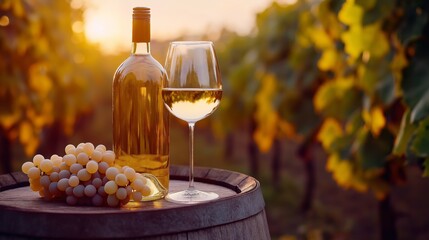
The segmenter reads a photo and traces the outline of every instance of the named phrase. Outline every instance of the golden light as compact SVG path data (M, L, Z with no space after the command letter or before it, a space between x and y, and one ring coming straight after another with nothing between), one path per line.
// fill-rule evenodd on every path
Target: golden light
M73 32L78 33L82 33L84 30L84 26L82 21L77 21L73 23L72 28Z
M4 27L9 25L10 22L8 17L4 15L4 17L3 15L0 19L0 26Z
M106 26L106 25L101 22L102 21L97 21L97 19L92 19L88 21L87 20L85 27L85 31L88 38L90 40L94 42L101 42L108 37L109 33L109 31Z
M73 9L79 9L83 7L84 3L84 1L82 0L72 0L70 4Z
M126 38L125 34L120 31L124 28L123 27L118 19L111 16L110 12L96 11L88 11L85 16L84 32L89 41L100 44L104 52L109 53L116 53L119 51L123 51L124 49L118 49L118 46L121 42L122 38ZM128 50L129 45L126 45L124 50Z

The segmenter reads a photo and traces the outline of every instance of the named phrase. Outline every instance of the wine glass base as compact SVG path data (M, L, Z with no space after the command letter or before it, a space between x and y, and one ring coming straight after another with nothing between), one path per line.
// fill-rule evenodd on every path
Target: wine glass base
M185 204L193 204L210 201L219 198L219 194L212 192L206 192L198 190L185 190L173 193L170 193L164 198L168 201L176 203Z

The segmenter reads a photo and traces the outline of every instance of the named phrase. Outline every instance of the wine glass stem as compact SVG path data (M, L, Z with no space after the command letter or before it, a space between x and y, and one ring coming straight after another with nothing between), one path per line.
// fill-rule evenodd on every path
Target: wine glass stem
M195 123L188 123L189 127L189 185L188 189L189 191L193 191L194 189L194 129Z

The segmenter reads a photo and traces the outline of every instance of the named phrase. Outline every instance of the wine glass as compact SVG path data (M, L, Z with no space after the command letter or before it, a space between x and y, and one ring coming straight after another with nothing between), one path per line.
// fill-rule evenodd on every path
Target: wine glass
M194 127L197 121L205 118L213 113L219 105L222 95L222 88L221 77L213 45L211 41L179 41L170 43L166 59L165 67L168 77L163 83L162 96L164 103L167 108L174 116L187 122L189 127L189 187L185 190L167 194L166 199L173 202L189 204L208 201L215 199L219 197L217 193L198 190L194 187L194 172L193 168L194 162Z

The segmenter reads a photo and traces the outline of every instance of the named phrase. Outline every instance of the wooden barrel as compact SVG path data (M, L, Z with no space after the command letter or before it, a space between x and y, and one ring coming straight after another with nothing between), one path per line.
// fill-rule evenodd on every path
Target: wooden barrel
M0 234L3 239L48 238L82 238L91 239L116 238L123 239L127 238L146 239L185 239L189 240L220 239L270 239L264 208L264 202L258 181L251 177L240 173L218 169L196 167L195 172L195 184L198 189L217 192L220 196L219 200L191 205L178 204L161 200L149 202L131 202L120 208L81 206L68 206L62 201L47 202L29 189L28 179L25 174L17 172L0 176ZM171 175L170 192L186 188L188 176L187 167L179 166L171 166Z

